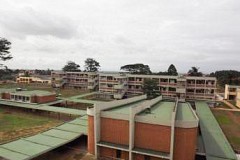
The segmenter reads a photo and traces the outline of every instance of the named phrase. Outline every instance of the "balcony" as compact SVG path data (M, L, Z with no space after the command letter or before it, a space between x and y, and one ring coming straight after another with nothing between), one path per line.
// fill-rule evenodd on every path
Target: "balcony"
M143 81L128 81L129 84L134 84L137 85L135 84L142 85L143 83Z
M126 85L122 84L117 84L119 85L114 85L114 89L124 89L124 86Z
M176 93L186 93L186 89L184 88L177 88L176 91Z
M121 92L123 93L114 93L114 99L122 99L125 94L125 92Z

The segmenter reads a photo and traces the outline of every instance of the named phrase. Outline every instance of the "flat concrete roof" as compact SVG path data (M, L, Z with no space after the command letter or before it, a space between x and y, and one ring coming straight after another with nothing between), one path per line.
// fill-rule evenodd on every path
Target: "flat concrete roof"
M160 101L160 102L151 107L151 111L150 113L145 110L141 112L138 114L137 115L137 116L141 116L147 118L152 118L157 120L162 121L170 122L172 117L172 113L174 109L175 103L176 102L168 102Z
M142 100L135 102L120 106L112 108L106 110L102 110L105 111L113 113L128 114L129 114L129 108L131 107L135 107L145 101L146 100Z
M206 150L206 154L207 160L235 160L237 159L236 155L224 134L217 121L215 118L206 102L202 102L198 101L200 102L196 102L195 101L197 114L200 120L200 127L202 135L204 146Z
M0 88L0 93L4 93L5 92L15 94L15 95L28 96L36 95L41 96L46 96L55 94L55 93L43 90L30 90L16 91L17 88L5 89L7 88Z
M12 92L12 94L24 96L31 96L35 95L40 96L46 96L55 94L55 93L47 91L41 90L28 90L26 91L18 91Z
M68 143L74 140L82 135L87 135L87 125L85 125L86 120L80 117L74 120L61 125L57 127L41 133L30 137L24 138L8 143L1 145L0 146L0 157L11 160L28 160L38 156L56 148L63 145Z
M176 120L185 121L192 121L196 120L196 118L191 108L189 107L191 107L189 103L180 103L182 102L178 103L176 116Z

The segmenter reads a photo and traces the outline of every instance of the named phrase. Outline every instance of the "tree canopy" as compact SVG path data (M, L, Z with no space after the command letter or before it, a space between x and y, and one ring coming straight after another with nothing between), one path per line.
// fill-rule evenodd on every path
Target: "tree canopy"
M168 75L177 76L178 74L176 67L172 64L171 64L168 69Z
M11 47L11 41L10 43L7 39L3 38L0 37L0 61L4 61L12 59L12 57L9 51L9 50ZM2 65L1 63L0 65Z
M200 77L203 76L202 72L199 72L199 69L201 68L197 67L193 67L188 71L188 75L191 76L196 76Z
M98 63L95 59L91 58L87 58L85 61L85 66L84 64L85 70L85 71L90 72L97 72L98 71L100 66L99 61Z
M234 85L240 85L240 72L235 70L222 70L220 71L216 71L215 73L211 73L210 76L212 76L216 77L218 82L219 86L223 88L224 86L225 88L225 84Z
M68 61L67 64L61 69L64 71L74 72L81 71L79 68L80 68L80 65L79 65L72 61Z
M143 90L144 94L146 94L148 99L152 99L160 95L160 91L159 93L158 88L157 81L152 79L145 79L144 82L143 86Z
M130 64L122 66L120 69L123 70L127 71L133 74L150 74L152 73L149 66L148 65L140 64L142 63L138 63L136 64Z

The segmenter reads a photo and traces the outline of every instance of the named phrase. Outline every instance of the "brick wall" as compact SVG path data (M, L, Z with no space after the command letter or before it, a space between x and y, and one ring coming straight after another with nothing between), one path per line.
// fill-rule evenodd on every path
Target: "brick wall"
M126 145L130 144L129 143L129 122L125 120L119 120L107 118L103 118L102 116L101 121L101 130L100 137L101 141L102 141L119 144Z
M88 116L88 152L91 154L95 154L95 147L94 132L94 117L92 116Z
M106 158L106 159L109 158L117 158L117 152L116 154L117 150L115 149L103 147L99 147L100 155L99 157ZM121 155L120 159L128 160L129 158L129 153L125 151L121 151Z
M43 96L33 96L31 102L32 103L44 103L51 102L56 100L56 96L54 93L53 95Z
M133 159L136 160L145 160L145 156L140 154L133 154ZM165 159L154 157L149 156L149 159L152 160L168 160L166 159Z
M170 151L171 130L172 129L168 126L165 126L149 124L145 123L135 122L135 141L134 139L135 147L136 147L154 150L156 151L167 152L169 153Z
M2 93L2 94L1 98L4 99L10 99L10 94L8 93Z
M196 147L197 139L197 128L192 128L188 129L184 128L175 128L175 136L174 153L174 160L194 160L195 158Z

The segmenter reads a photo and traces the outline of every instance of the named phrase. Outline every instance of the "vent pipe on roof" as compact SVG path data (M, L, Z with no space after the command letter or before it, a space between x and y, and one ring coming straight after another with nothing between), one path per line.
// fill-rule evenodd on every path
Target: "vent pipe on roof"
M145 113L147 114L151 114L151 108L146 108Z

